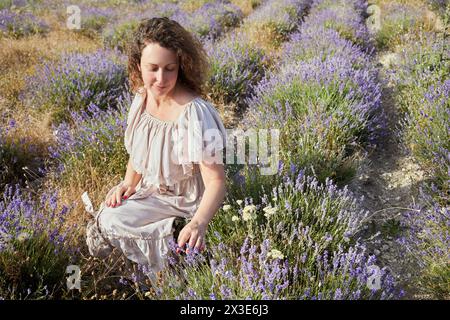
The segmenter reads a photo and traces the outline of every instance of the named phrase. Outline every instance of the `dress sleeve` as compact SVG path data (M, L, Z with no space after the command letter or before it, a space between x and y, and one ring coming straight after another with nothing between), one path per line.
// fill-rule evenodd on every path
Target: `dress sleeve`
M131 105L127 118L127 125L124 136L124 141L125 147L129 155L130 154L131 156L131 152L132 148L131 148L134 136L135 130L134 130L139 120L139 113L141 105L142 100L142 96L139 92L137 93L136 93L132 102Z
M178 133L179 138L175 148L178 148L179 162L181 164L198 163L202 162L223 164L223 150L226 146L226 131L218 112L212 104L200 98L188 109L185 120Z

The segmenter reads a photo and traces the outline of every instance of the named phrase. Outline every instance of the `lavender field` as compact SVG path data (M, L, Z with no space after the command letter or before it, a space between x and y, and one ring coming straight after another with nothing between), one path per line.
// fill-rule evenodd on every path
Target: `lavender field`
M77 299L89 300L196 299L411 300L450 299L450 0L73 0L6 0L0 2L0 230L0 300ZM206 251L177 255L175 237L167 269L160 273L156 286L140 276L146 267L131 262L118 251L103 259L90 256L86 242L86 226L109 190L124 178L128 156L124 143L127 116L133 97L128 84L127 42L142 18L169 17L197 36L209 56L210 74L206 84L207 98L217 108L226 128L241 131L279 129L279 152L275 175L261 174L260 164L225 164L227 196L207 230ZM80 289L68 287L68 265L79 268ZM92 208L81 198L88 191Z

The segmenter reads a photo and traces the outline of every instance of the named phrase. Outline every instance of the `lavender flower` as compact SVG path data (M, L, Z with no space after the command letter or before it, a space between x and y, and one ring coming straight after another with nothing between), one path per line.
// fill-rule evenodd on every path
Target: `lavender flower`
M77 112L70 112L71 122L76 123L76 127L72 127L69 123L64 122L58 125L52 125L52 129L56 140L55 144L49 147L50 156L53 161L60 164L56 171L58 173L63 172L66 166L70 166L72 161L76 159L82 159L92 154L93 158L101 157L111 157L111 155L118 151L116 147L118 143L122 143L123 137L126 127L126 117L132 97L128 91L124 91L117 99L117 109L109 108L105 110L101 110L97 105L90 104L88 109L89 113L85 111ZM87 146L94 146L92 149Z
M8 9L0 10L0 36L4 36L9 37L18 38L35 34L43 34L49 31L49 26L43 21L37 18L32 14L27 12L19 14L15 12Z
M82 110L91 104L95 104L99 108L104 109L108 106L114 103L125 88L125 68L124 57L120 55L116 56L117 52L99 50L91 54L81 54L77 53L67 54L63 56L58 64L51 63L47 63L40 67L38 69L34 75L26 79L26 88L21 96L22 100L27 104L42 108L59 108L61 118L70 110Z

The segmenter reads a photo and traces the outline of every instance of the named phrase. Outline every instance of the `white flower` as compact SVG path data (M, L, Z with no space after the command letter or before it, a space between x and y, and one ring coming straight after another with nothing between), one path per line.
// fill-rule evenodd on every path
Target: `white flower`
M30 238L30 236L27 232L23 232L21 233L17 236L17 240L21 242L25 241L25 240Z
M238 200L235 202L239 205L240 205L244 202L242 200Z
M256 218L256 206L254 205L249 205L245 207L244 206L243 213L243 218L245 221L252 220Z
M228 205L225 205L221 208L225 211L227 211L231 209L232 208L231 205L227 204Z
M283 259L284 257L284 256L281 251L280 251L276 249L272 249L268 254L267 256L270 258L275 259Z
M13 236L7 233L0 227L0 249L2 249L6 248L10 246L10 242L13 237Z
M248 205L244 207L243 212L256 212L256 206L254 205Z
M238 216L237 217L236 215L232 216L232 220L231 218L232 222L236 222L240 220Z
M256 218L256 214L254 212L246 211L247 212L243 212L243 217L244 221L254 220Z
M268 218L273 215L277 213L278 209L278 207L277 206L273 207L270 205L266 207L262 210L266 213L264 214L266 218Z

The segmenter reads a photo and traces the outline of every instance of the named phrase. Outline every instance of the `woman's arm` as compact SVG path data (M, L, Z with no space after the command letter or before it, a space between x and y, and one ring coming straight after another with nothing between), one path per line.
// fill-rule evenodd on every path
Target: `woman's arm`
M181 230L178 239L178 244L181 248L188 242L190 248L203 249L204 245L206 231L208 224L216 213L222 204L226 194L226 190L224 166L223 164L210 164L200 163L200 169L205 187L204 193L198 209L191 221Z
M134 188L137 186L142 177L142 174L138 174L134 169L132 166L131 157L130 158L128 162L127 167L127 168L124 180L124 185L130 186Z

